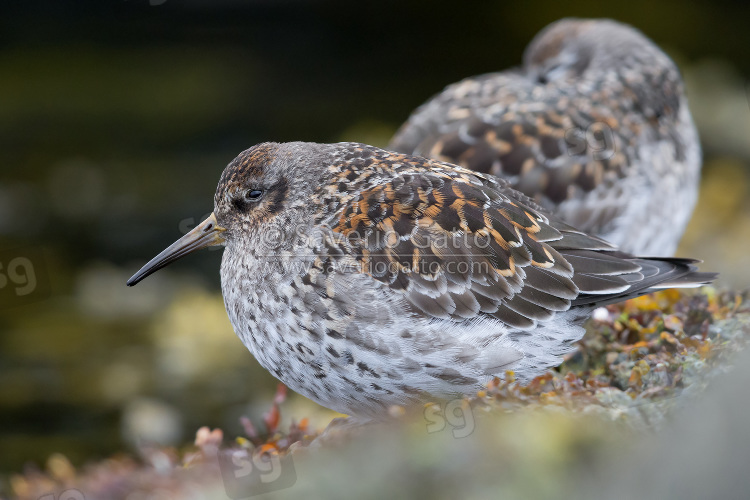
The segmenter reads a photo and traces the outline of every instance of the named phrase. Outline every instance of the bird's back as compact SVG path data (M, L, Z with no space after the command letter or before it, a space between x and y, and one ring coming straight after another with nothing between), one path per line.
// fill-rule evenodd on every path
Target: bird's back
M676 67L655 45L631 28L609 21L565 21L549 26L530 45L522 68L479 76L452 85L420 107L393 138L389 149L435 158L508 179L513 186L576 227L598 235L631 252L658 255L673 255L696 200L700 165L700 148ZM588 46L598 42L593 34L576 34L593 22L597 32L611 24L630 43L608 53L605 43L597 55L587 54Z

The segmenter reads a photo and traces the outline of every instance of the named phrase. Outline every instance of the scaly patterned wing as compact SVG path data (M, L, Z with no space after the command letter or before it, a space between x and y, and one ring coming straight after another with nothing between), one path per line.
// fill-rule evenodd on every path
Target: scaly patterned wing
M401 152L426 156L508 179L513 187L523 192L548 209L552 209L569 200L584 198L602 184L608 189L627 174L628 167L635 159L638 134L650 127L645 118L622 109L622 86L611 82L599 89L593 81L579 93L573 86L559 87L537 84L525 75L511 71L468 79L451 86L418 109L401 128L388 148ZM599 232L620 213L617 204L600 204L596 209L572 214L576 219L566 219L588 232Z
M638 263L622 257L606 242L579 232L558 221L550 220L531 200L509 188L506 182L450 165L421 158L395 154L363 146L359 152L365 160L358 163L351 160L338 174L345 197L338 201L338 210L326 222L338 239L338 251L355 260L360 271L402 293L415 310L435 318L469 319L482 315L493 316L513 328L528 329L571 306L571 302L584 295L597 294L602 298L623 293L631 288L631 284L643 279Z

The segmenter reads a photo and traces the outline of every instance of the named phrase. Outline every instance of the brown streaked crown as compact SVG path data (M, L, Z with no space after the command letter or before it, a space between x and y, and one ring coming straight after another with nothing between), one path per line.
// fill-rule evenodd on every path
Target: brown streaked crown
M240 153L223 171L218 184L216 192L217 197L229 191L234 187L245 186L250 179L262 177L265 169L275 160L278 144L269 142L256 145Z
M249 223L257 226L282 211L289 192L289 184L281 169L274 168L279 151L279 143L262 143L246 150L239 155L226 167L221 176L214 199L216 216L220 224L227 227L230 238L237 226ZM249 197L254 192L262 193L257 200Z

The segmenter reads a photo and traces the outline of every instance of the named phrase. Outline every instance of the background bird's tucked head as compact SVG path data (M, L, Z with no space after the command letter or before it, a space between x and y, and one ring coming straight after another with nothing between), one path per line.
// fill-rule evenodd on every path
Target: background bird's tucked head
M226 229L225 237L229 246L235 241L252 240L254 245L261 245L269 233L281 236L294 229L302 219L311 202L308 198L319 181L314 166L319 163L314 161L318 145L296 142L292 143L263 143L252 147L238 155L225 169L221 176L214 199L216 217L220 225Z
M636 105L641 107L645 116L656 119L666 115L675 116L679 105L679 96L682 90L681 77L675 64L660 48L639 31L632 27L609 19L575 19L571 18L558 21L544 28L529 44L524 54L524 70L542 85L574 83L584 80L592 83L621 82L636 100Z
M583 32L590 30L591 21L572 19L566 19L554 23L546 27L534 38L525 51L524 56L524 66L527 71L537 74L541 84L557 80L565 80L581 77L591 61L593 54L593 47L580 43Z

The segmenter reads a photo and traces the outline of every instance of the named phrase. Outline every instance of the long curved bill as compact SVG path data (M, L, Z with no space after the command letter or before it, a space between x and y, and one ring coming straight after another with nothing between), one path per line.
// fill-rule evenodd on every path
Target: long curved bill
M192 230L160 253L145 265L127 281L127 286L133 286L148 276L178 259L188 254L203 248L222 244L225 241L221 234L226 230L218 224L214 213Z

